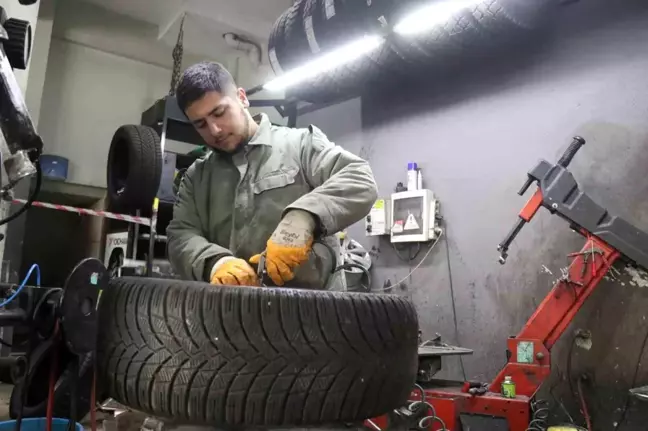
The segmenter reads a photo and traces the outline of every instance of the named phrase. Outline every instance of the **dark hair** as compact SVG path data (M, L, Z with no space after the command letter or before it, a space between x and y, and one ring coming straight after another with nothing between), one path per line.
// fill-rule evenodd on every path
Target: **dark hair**
M176 89L176 95L179 107L184 112L189 105L203 97L207 93L213 91L221 93L225 93L236 89L236 85L232 76L226 68L220 63L205 61L192 65L183 72Z

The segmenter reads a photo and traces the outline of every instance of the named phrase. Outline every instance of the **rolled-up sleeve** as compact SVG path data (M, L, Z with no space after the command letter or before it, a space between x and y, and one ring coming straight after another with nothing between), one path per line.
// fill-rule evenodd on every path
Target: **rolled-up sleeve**
M310 212L319 218L321 235L331 235L346 228L366 216L377 198L377 188L373 174L368 162L333 143L315 126L310 126L308 132L304 134L299 147L301 167L307 181L314 189L298 199L286 208L285 212L294 209L301 209Z

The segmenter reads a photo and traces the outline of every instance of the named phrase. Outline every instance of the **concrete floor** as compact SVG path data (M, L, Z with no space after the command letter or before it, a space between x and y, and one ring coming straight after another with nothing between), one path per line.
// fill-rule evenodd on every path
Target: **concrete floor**
M10 419L9 414L9 403L12 390L13 386L5 384L0 384L0 420L5 420Z

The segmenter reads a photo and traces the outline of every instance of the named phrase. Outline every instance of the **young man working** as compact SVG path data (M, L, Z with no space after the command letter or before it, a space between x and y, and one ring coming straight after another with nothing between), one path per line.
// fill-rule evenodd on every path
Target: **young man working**
M364 218L377 198L376 185L368 163L330 142L322 132L313 126L302 130L272 125L264 114L255 120L248 110L249 102L243 89L237 87L230 73L219 63L203 62L188 68L181 77L176 93L179 105L212 151L203 159L196 161L187 171L180 187L172 221L167 229L169 259L178 273L188 279L208 281L213 284L258 286L260 282L252 265L258 264L261 253L265 252L267 274L275 285L316 289L345 290L343 272L331 273L337 265L327 248L315 242L320 240L329 244L338 255L339 245L333 234Z

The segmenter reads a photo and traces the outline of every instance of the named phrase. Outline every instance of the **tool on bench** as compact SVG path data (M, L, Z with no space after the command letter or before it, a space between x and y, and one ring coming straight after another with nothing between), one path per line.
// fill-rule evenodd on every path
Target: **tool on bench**
M551 372L551 349L566 330L587 299L591 295L617 259L648 268L648 234L621 218L611 215L606 208L599 205L580 189L573 176L567 169L576 154L585 143L584 138L576 137L556 165L542 159L530 172L519 194L524 194L534 182L539 186L521 211L513 228L498 246L500 263L505 264L510 245L526 223L530 222L541 206L567 221L574 230L586 239L582 250L568 255L572 260L554 286L517 335L507 338L507 362L495 378L485 386L472 382L461 382L432 378L441 366L431 367L419 348L419 375L417 382L424 388L424 397L444 424L441 428L438 423L428 425L428 431L493 430L526 431L532 429L546 429L549 415L545 404L534 397ZM515 384L515 395L509 399L502 394L502 385L505 381ZM648 387L635 388L632 394L637 398L648 399ZM375 424L386 423L380 418L373 418ZM412 397L418 396L416 392L412 392Z

